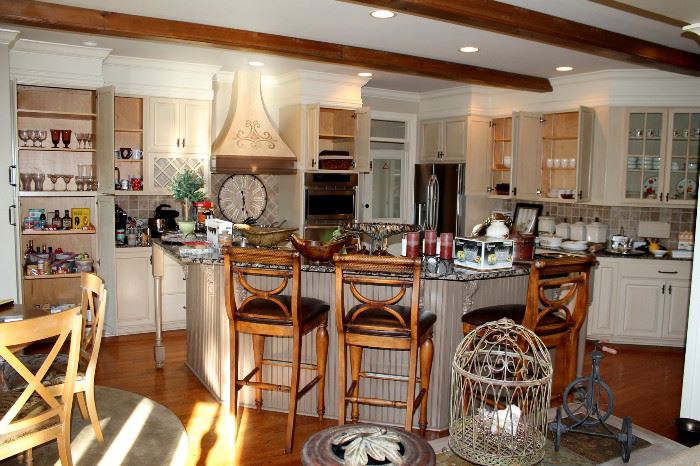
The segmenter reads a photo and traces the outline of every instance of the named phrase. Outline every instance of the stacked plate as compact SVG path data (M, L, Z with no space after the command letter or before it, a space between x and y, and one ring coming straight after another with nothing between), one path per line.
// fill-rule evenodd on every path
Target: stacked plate
M585 251L588 247L588 243L585 241L565 241L561 243L561 248L565 250L574 251Z

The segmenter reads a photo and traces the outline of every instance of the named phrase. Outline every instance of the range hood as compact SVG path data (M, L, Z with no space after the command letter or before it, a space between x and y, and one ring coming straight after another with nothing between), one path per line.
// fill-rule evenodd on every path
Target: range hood
M263 105L259 73L236 72L228 115L220 133L212 145L211 173L224 173L228 174L241 173L287 174L296 173L296 156L279 135L271 121Z

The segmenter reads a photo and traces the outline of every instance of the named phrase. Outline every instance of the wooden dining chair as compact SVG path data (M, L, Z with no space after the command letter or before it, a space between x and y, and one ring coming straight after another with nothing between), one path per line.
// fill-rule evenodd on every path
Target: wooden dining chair
M404 428L411 432L415 410L420 406L419 424L420 432L424 434L427 424L427 403L433 354L433 326L436 320L436 315L419 307L421 269L421 260L414 258L358 255L334 255L336 278L336 322L338 334L339 379L338 392L339 425L345 424L347 402L352 404L351 418L354 423L359 419L359 404L407 409ZM409 351L408 375L366 373L361 371L363 351L366 348ZM360 379L366 377L389 380L402 380L407 382L407 400L388 400L360 395ZM351 385L346 387L346 369L348 348L350 353L351 373ZM409 305L398 305L409 289ZM346 296L349 303L353 299L357 304L346 309ZM375 296L372 289L379 295L389 295L385 300ZM419 394L415 395L416 383L420 383ZM420 378L416 377L420 357ZM383 291L375 290L382 287Z
M99 422L95 400L95 394L94 381L103 332L107 298L107 291L104 286L104 282L98 275L83 272L81 276L81 314L82 318L81 333L82 337L78 372L74 390L82 417L90 420L94 430L96 439L102 443L103 435ZM48 373L44 382L54 394L60 393L67 360L66 356L58 356L54 362ZM3 371L4 379L4 385L11 390L22 388L26 383L16 372L7 368ZM46 358L45 353L21 356L23 363L27 366L35 369L41 366Z
M231 403L233 414L237 415L237 394L245 385L256 388L256 407L260 411L263 405L262 390L289 392L289 400L285 442L285 453L292 452L297 406L297 401L317 384L317 417L322 421L325 410L324 394L328 340L327 328L329 304L321 300L301 296L301 267L299 253L291 250L246 248L232 247L224 257L227 313L230 321L231 357ZM264 358L265 337L285 337L293 339L291 361L268 360ZM243 378L238 375L240 333L250 334L252 338L255 368ZM280 385L262 381L263 365L283 365L291 367L291 379L289 385ZM316 363L301 363L302 337L316 329ZM278 282L269 287L255 286L249 281L251 277L268 277ZM314 371L317 375L300 389L300 368ZM240 301L236 302L236 295L240 295Z
M554 374L552 386L552 398L560 398L567 384L575 378L578 352L578 342L581 328L587 316L588 308L588 293L591 267L597 263L595 257L591 255L539 258L533 261L530 270L528 290L525 304L510 304L491 306L477 309L462 315L463 333L466 335L477 327L488 322L508 318L534 332L548 348L555 348Z
M81 318L78 307L70 310L51 315L19 321L0 324L0 356L25 382L24 387L16 390L0 391L0 459L4 459L21 453L54 439L57 441L59 456L62 466L72 466L72 459L70 445L70 429L73 394L78 364L81 336ZM36 371L30 370L9 348L28 344L51 338L55 340L50 351ZM58 393L51 392L43 383L51 365L55 362L61 348L69 338L70 342L61 389Z

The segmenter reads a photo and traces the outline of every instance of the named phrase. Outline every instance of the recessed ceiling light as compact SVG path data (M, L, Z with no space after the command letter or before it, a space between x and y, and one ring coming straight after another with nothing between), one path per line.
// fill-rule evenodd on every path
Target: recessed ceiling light
M458 49L462 52L467 53L474 53L479 51L479 48L474 46L465 46Z
M556 70L562 72L572 71L573 69L573 67L569 66L560 66L556 67Z
M98 45L99 44L95 41L84 41L81 43L85 46L94 47Z
M371 16L378 19L388 19L393 17L397 14L393 12L388 10L375 10L370 13Z
M371 77L374 75L370 72L360 72L359 71L358 76L363 77Z
M251 66L258 67L260 67L264 66L264 63L259 61L250 61L247 63Z

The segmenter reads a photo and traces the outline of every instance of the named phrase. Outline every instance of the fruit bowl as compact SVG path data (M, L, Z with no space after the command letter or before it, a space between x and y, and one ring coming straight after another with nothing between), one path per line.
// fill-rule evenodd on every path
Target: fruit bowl
M284 228L262 227L255 226L244 224L233 224L234 229L239 230L247 239L249 244L256 246L271 247L275 246L282 242L287 241L290 235L298 230L295 228Z
M297 249L301 255L311 262L317 264L331 262L334 254L338 253L346 244L350 237L344 237L328 243L320 242L321 241L303 239L292 233L290 240L295 249Z

